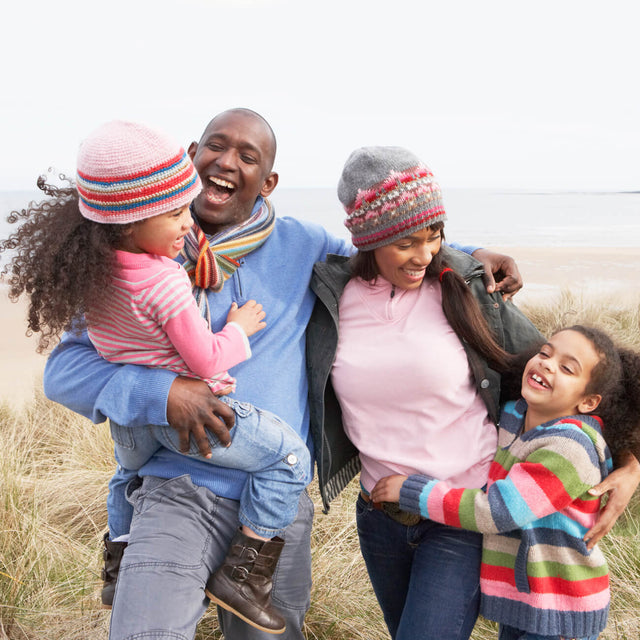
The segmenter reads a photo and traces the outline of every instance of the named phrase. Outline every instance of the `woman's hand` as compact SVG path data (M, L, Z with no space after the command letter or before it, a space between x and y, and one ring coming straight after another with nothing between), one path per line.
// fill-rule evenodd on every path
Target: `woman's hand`
M409 477L402 475L393 475L382 478L378 481L371 492L370 497L373 502L398 502L400 498L400 491L404 481Z
M624 459L624 464L612 472L600 483L588 491L591 495L598 496L608 493L608 500L605 507L600 513L596 523L585 535L583 539L587 542L587 548L592 549L600 539L610 531L628 504L640 481L640 464L633 454L627 453Z

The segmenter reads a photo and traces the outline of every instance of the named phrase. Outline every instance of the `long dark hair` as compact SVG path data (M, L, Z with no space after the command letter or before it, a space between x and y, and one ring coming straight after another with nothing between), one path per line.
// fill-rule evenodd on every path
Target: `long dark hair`
M512 356L501 347L489 327L478 303L463 278L453 270L443 271L445 269L451 269L440 250L432 259L426 270L425 280L440 278L442 291L442 307L446 318L459 338L487 360L492 368L501 372L507 371L512 363ZM354 277L359 277L368 282L374 281L380 275L373 250L359 251L351 260L351 272ZM444 242L444 223L440 222L428 227L432 231L440 231Z
M43 351L76 321L79 328L83 326L82 315L102 298L111 281L113 253L127 225L101 224L88 220L81 215L78 204L78 194L70 178L59 176L66 186L58 187L49 183L42 175L36 183L48 198L39 202L32 201L23 210L11 212L7 219L11 223L20 223L20 227L6 239L0 241L0 254L8 252L11 258L2 271L9 286L9 298L15 302L24 292L29 296L28 317L28 334L40 332L38 351Z

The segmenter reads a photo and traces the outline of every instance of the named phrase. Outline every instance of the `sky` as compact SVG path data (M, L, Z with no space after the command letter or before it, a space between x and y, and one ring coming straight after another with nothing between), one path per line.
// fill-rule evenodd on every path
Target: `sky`
M277 134L279 188L334 187L351 150L363 145L401 145L411 150L430 166L443 187L542 190L640 190L640 39L637 34L640 6L636 1L516 0L405 0L401 2L370 0L140 0L93 2L32 0L7 6L0 28L0 190L32 189L37 176L51 167L72 176L79 142L101 123L116 118L140 121L166 131L185 146L198 139L209 119L224 109L241 106L256 110L268 119Z

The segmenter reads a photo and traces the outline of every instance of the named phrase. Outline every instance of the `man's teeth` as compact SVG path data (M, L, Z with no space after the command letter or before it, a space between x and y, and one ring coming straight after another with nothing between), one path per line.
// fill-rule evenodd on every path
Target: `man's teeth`
M547 388L550 386L537 374L532 374L532 379L536 382L543 386L543 387Z
M231 183L225 180L215 177L209 177L209 181L216 185L230 190L234 190L235 186Z

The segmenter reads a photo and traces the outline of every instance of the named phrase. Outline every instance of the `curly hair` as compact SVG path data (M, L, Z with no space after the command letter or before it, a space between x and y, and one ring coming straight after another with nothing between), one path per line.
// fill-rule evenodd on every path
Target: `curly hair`
M640 461L640 354L625 348L618 348L607 334L597 328L580 325L575 325L562 330L571 330L579 333L590 341L599 357L599 361L594 368L586 392L602 395L602 400L596 411L604 423L603 435L612 453L614 460L618 460L622 452L631 452Z
M27 334L39 333L38 351L42 352L67 329L85 327L82 315L103 297L111 282L113 252L128 225L102 224L88 220L81 215L78 204L78 193L72 181L61 174L60 179L68 186L57 187L47 182L43 175L38 178L37 185L48 198L39 202L32 201L22 211L12 211L6 220L11 223L21 223L18 229L0 243L0 254L6 252L10 259L1 272L9 286L9 298L15 303L24 292L29 297Z

